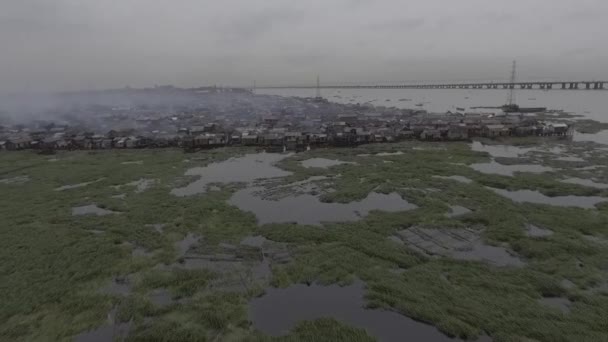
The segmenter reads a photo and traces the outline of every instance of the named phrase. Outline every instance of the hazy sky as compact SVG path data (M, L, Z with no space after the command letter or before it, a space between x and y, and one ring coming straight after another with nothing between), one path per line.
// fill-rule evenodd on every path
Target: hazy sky
M299 84L313 82L318 73L325 82L425 80L460 80L507 78L511 59L517 59L521 78L571 77L608 79L608 0L600 0L256 0L0 0L0 91L33 91L173 84L179 86L218 84L246 85L257 79L258 84Z

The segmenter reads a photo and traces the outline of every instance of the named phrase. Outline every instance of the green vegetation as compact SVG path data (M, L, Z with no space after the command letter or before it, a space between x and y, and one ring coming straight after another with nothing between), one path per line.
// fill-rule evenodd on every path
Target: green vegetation
M276 181L285 184L325 174L334 191L322 194L322 201L344 203L365 198L370 192L397 193L420 208L411 211L391 213L376 211L360 221L314 227L285 224L257 225L254 214L241 211L225 203L240 184L222 185L219 190L192 197L171 196L170 189L191 182L192 178L183 176L186 170L249 151L245 149L222 149L189 154L174 150L67 152L48 157L24 152L0 153L0 179L28 175L27 183L0 184L0 275L0 341L70 341L74 335L106 324L109 311L116 309L116 322L133 322L128 341L373 341L362 329L330 319L302 322L287 336L272 338L252 329L247 314L247 302L268 285L283 287L302 282L349 284L357 278L365 281L368 307L390 309L435 326L448 335L474 339L485 333L497 341L568 341L577 340L600 341L608 339L608 294L602 287L608 280L608 245L601 242L608 237L608 205L603 204L592 210L514 203L484 187L538 190L547 195L608 196L606 191L558 181L568 177L590 178L589 171L577 169L578 164L562 164L553 172L539 175L520 173L512 177L477 173L466 165L490 160L488 154L471 151L466 143L430 143L408 142L339 149L324 149L293 155L278 164L294 174ZM219 243L237 244L245 236L260 235L286 245L292 258L286 263L272 263L272 278L241 291L216 285L229 275L215 270L179 268L180 256L174 244L190 233L198 234L205 243L198 247L201 253L218 250ZM527 262L523 268L493 267L486 263L425 256L388 239L397 232L412 226L447 228L484 227L482 237L488 244L507 247ZM597 149L584 154L589 145L571 145L568 152L584 157L587 164L606 165L608 152ZM72 216L71 207L92 204L118 213L104 216ZM325 169L301 167L300 162L315 157L354 162ZM543 296L564 297L572 302L569 314L538 303ZM104 293L103 288L120 277L128 278L132 289L124 295ZM552 230L554 235L538 238L526 236L524 227L527 223ZM159 288L168 291L172 301L168 306L154 305L150 295ZM143 178L156 180L150 188L140 193L125 184ZM473 212L454 218L446 217L450 205L463 205ZM100 180L82 188L56 191L59 186ZM433 176L462 175L474 181L469 184ZM590 173L599 180L608 178L606 167ZM534 160L550 162L553 158L540 153ZM404 152L400 155L376 156L378 152ZM165 223L161 232L146 225ZM145 250L145 255L132 255L135 249ZM122 164L141 160L142 164ZM574 286L563 286L564 279Z

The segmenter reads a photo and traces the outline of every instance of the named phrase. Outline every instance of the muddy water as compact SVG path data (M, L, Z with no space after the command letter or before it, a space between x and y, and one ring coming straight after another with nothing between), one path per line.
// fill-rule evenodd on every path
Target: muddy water
M562 182L567 183L575 184L590 187L600 189L608 189L608 184L598 183L588 179L576 178L570 178L562 180Z
M264 296L251 300L249 308L249 316L255 328L266 334L274 336L285 335L301 321L323 318L333 318L346 324L364 329L379 341L393 341L397 342L418 341L438 342L454 340L444 335L434 327L414 320L394 312L379 310L365 310L364 289L363 283L359 282L350 286L340 287L336 285L328 286L313 285L309 286L298 284L284 289L268 288Z
M113 211L104 209L97 206L98 205L90 204L92 205L87 205L83 206L75 207L72 208L72 216L90 215L105 216L105 215L118 214L118 212Z
M500 164L495 161L492 161L488 163L481 163L471 164L470 167L479 172L487 174L494 174L506 176L514 176L514 172L541 173L547 172L555 170L553 168L540 165L532 164L508 165L504 165Z
M228 202L245 211L249 211L255 213L259 224L276 223L292 223L311 225L319 225L325 222L339 222L356 221L367 215L373 210L378 210L390 212L410 210L417 208L417 206L408 202L395 193L389 194L370 193L368 197L358 202L344 203L323 203L315 196L307 194L285 197L275 201L262 199L255 194L263 188L248 188L236 192Z
M338 160L334 160L322 158L311 158L313 159L308 159L301 162L301 165L306 168L329 168L329 167L341 165L346 164L354 164L350 162L346 162Z
M526 203L545 204L554 206L571 207L575 207L589 209L594 209L596 204L603 202L608 201L608 198L596 196L572 196L574 195L551 197L547 196L537 191L527 190L510 191L506 190L487 187L489 189L500 195L510 199L515 202L520 203Z
M234 158L221 162L213 163L205 167L199 167L190 169L186 172L186 176L199 176L200 179L182 188L172 189L171 194L178 196L189 196L201 193L205 193L209 184L217 183L249 182L255 180L278 177L284 177L292 174L274 166L275 163L289 156L289 154L259 153L257 154L249 154L242 157Z

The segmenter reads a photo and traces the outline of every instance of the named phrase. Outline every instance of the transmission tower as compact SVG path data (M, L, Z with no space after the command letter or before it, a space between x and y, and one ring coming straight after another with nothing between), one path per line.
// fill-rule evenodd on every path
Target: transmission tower
M318 74L317 76L316 83L317 81L316 90L316 98L321 98L320 83L320 79Z
M515 104L515 94L514 90L515 90L516 72L516 61L514 60L512 65L512 69L509 87L509 91L507 103L508 106L511 106Z

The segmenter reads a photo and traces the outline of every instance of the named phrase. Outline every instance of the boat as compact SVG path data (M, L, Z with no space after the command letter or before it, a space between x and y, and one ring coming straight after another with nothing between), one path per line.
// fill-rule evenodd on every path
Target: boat
M545 107L519 107L519 106L515 104L511 104L509 105L505 105L501 107L504 113L533 113L544 112L548 109Z
M461 111L465 111L465 108L460 107L456 107L456 110Z
M417 103L419 104L415 104L415 106L420 107L424 106L424 103Z

